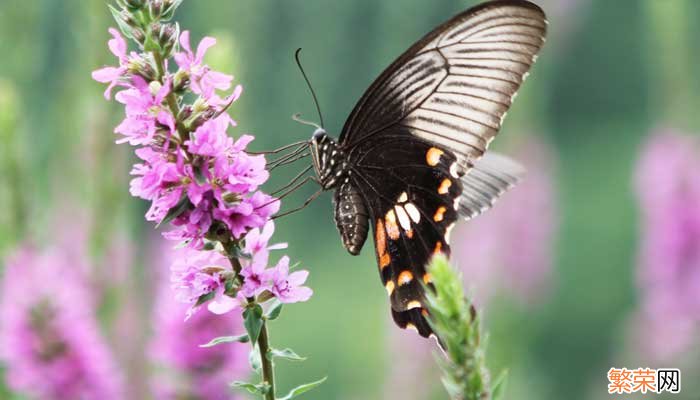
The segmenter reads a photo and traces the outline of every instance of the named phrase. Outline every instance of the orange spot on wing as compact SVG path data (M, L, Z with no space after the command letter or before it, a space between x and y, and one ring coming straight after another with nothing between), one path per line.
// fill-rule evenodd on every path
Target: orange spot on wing
M427 151L426 156L426 160L428 165L433 167L439 164L440 161L440 157L445 153L441 150L435 147L432 147Z
M443 245L441 241L438 241L435 246L434 250L434 254L440 254L442 251L442 247Z
M427 318L429 315L429 313L424 307L421 311L422 316Z
M444 219L444 215L447 210L447 208L443 206L440 206L436 211L433 218L435 222L440 222Z
M423 280L425 284L428 284L432 282L432 277L430 273L426 273L423 277Z
M387 212L385 217L386 231L390 239L395 240L399 239L400 235L399 227L398 227L395 213L393 209L392 209Z
M380 256L380 265L379 263L380 269L383 269L390 265L391 261L391 259L388 253L385 253Z
M386 234L382 220L378 218L375 233L375 237L377 254L380 256L386 252Z
M413 230L411 229L410 229L406 231L406 234L409 239L412 239L414 234Z
M399 274L398 281L399 286L409 284L413 279L413 274L409 271L405 270L407 271L403 271Z
M445 178L441 183L438 188L438 193L441 194L447 194L452 184L451 180L447 178Z

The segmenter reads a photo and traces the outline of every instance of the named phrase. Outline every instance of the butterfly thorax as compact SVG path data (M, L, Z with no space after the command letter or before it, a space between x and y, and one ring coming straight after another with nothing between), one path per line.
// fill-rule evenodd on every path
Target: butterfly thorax
M314 170L323 189L328 190L335 189L334 203L335 213L334 213L336 225L342 238L344 247L353 255L359 254L367 236L369 228L367 207L357 188L352 183L350 177L350 169L347 157L342 148L336 141L329 137L323 129L319 129L314 133L311 143Z
M330 190L340 185L348 180L348 166L345 154L335 140L328 136L323 129L317 129L314 133L311 143L312 148L311 151L314 169L318 179L324 190Z

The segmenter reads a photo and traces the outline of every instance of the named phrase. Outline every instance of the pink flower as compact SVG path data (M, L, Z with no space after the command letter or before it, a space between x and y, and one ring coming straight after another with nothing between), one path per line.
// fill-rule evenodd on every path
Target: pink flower
M229 125L236 126L227 114L223 114L219 117L205 122L199 127L195 131L192 135L192 139L185 142L189 152L203 156L215 157L225 155L230 153L234 145L233 139L226 133Z
M203 64L203 59L208 49L216 44L216 39L209 37L204 37L198 46L196 54L192 51L190 44L190 35L189 31L183 31L180 37L180 44L185 52L176 53L174 57L177 64L181 69L190 72L191 88L193 92L200 95L206 99L212 98L215 94L215 90L228 90L231 86L232 76L211 70L207 65Z
M31 398L50 399L123 399L122 377L102 335L96 316L95 298L77 271L83 270L85 255L72 256L70 251L54 249L39 253L35 249L25 248L20 250L7 260L0 296L0 360L7 369L5 373L6 381L10 388Z
M281 243L272 245L268 245L269 241L274 233L275 229L274 222L269 220L264 226L262 232L257 228L251 229L245 237L245 243L244 252L251 255L253 258L253 263L257 263L267 265L270 250L284 249L287 248L287 243Z
M696 137L666 129L651 136L644 148L637 167L636 182L637 195L641 213L641 242L638 266L638 284L642 303L637 317L639 342L656 362L672 360L691 347L696 340L700 318L700 176L700 142Z
M289 257L284 256L272 270L271 276L272 284L271 291L280 302L287 303L303 302L308 300L314 292L309 288L301 285L305 282L308 276L309 272L304 270L294 272L289 275Z
M267 290L271 290L272 270L266 270L266 263L257 262L254 260L251 264L245 267L241 271L241 275L244 279L244 283L240 291L241 294L246 297L253 297L258 295Z
M277 212L280 206L280 202L272 197L261 192L255 192L252 196L242 199L240 204L233 207L229 207L222 203L215 209L213 214L215 218L224 222L231 231L235 238L239 238L250 229L262 227L269 220L270 216Z
M231 268L227 259L219 253L212 251L198 251L188 248L184 248L177 252L177 257L171 267L171 281L172 287L176 292L176 298L183 303L190 304L190 308L187 314L187 318L191 317L200 307L198 303L203 296L213 296L210 300L206 301L208 310L216 314L223 314L232 310L240 305L240 301L225 294L226 282L232 275Z
M151 377L156 399L165 400L184 398L207 400L226 400L243 398L231 395L229 384L233 379L246 379L248 364L248 349L243 344L229 344L208 349L200 346L217 337L241 333L245 331L240 314L236 313L229 313L225 315L215 315L209 312L200 312L193 315L187 321L183 321L183 315L188 312L189 305L176 301L166 279L161 279L158 286L152 322L154 334L148 347L150 360L155 364L155 374ZM172 252L170 246L162 245L155 246L152 262L161 275L166 274L171 263L177 260L178 254Z
M140 76L133 76L134 87L120 92L115 97L117 101L125 105L126 117L122 123L115 128L115 133L124 134L124 138L117 140L117 143L128 142L132 145L147 145L151 144L155 135L158 123L163 126L168 127L170 136L174 131L174 118L167 109L163 107L163 101L170 92L170 82L168 81L163 85L149 85Z
M92 74L93 79L102 83L110 83L104 93L106 99L111 99L111 92L115 86L129 86L119 81L127 71L127 65L128 61L127 52L127 45L125 40L116 28L109 28L109 33L114 37L108 41L108 45L111 51L119 59L119 67L105 67L94 71Z
M522 163L527 171L524 179L500 198L491 209L476 218L456 227L452 237L457 238L452 245L453 258L463 271L468 290L474 290L476 303L484 305L493 294L506 294L522 302L535 303L546 293L547 283L551 275L554 256L553 252L558 219L555 186L556 164L553 151L547 144L531 136L527 143L522 143L514 154L519 154L518 161Z

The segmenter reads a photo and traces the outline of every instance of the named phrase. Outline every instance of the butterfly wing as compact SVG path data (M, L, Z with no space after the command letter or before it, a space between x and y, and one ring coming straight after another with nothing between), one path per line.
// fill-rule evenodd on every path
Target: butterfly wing
M470 218L484 211L506 190L517 181L521 169L503 156L483 154L498 130L511 102L543 43L546 31L545 15L539 7L524 0L502 0L485 3L456 16L427 35L396 60L371 86L354 109L344 127L339 140L351 167L350 180L364 199L372 226L380 275L390 297L393 318L401 328L415 328L423 336L431 335L431 330L425 320L425 302L421 282L431 281L424 267L435 252L449 253L449 231L459 215Z

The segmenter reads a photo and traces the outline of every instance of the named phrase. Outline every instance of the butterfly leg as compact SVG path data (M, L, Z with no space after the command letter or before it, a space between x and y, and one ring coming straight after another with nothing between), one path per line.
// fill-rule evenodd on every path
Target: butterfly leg
M305 208L319 196L323 191L323 189L320 189L312 195L300 206L296 208L274 216L272 218L273 220L278 218L292 214L301 210Z

